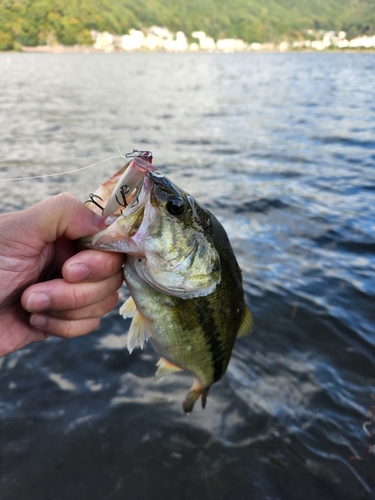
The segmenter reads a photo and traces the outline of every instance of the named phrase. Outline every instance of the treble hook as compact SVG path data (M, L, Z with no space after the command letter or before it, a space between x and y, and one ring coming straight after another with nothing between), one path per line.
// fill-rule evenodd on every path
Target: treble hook
M102 214L104 211L104 207L103 207L93 198L98 198L99 200L104 201L101 197L92 193L90 193L89 196L89 200L85 201L85 204L90 203L90 202L97 206L98 208L102 210Z
M122 204L118 199L116 194L115 196L116 200L119 205L124 207L125 209L128 205L128 204L126 200L126 195L129 193L130 187L126 185L122 185L124 186L121 186L119 191L122 197Z

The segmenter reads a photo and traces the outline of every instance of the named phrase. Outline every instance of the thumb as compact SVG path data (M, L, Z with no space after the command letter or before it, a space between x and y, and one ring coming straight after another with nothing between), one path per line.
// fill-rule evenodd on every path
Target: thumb
M104 218L96 214L92 211L77 198L73 195L69 193L63 193L56 196L48 198L37 204L18 213L17 218L16 230L25 237L35 240L36 239L45 244L52 242L63 235L69 239L73 240L83 236L93 235L105 227Z

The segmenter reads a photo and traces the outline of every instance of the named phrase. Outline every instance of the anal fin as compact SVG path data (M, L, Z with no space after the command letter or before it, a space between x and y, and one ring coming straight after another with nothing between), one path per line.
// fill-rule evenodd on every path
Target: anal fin
M155 374L155 380L159 380L160 379L166 375L173 372L182 371L182 369L174 364L165 359L165 358L161 357L157 363L156 366L158 366L157 370Z

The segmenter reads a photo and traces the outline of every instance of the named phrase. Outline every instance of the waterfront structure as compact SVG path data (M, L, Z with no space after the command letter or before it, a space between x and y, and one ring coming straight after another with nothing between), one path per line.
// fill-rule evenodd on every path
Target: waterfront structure
M306 30L309 39L289 41L283 41L279 44L269 42L265 43L254 42L249 44L240 39L218 39L216 42L203 31L193 31L190 36L197 41L189 44L188 37L181 31L174 33L165 27L153 26L144 30L130 29L128 33L122 36L103 32L92 31L91 35L94 42L93 46L95 50L108 52L116 50L130 51L141 50L152 51L159 50L171 52L199 51L222 52L267 51L312 50L320 51L332 48L343 49L375 49L375 36L363 36L348 40L344 31L337 32L331 31L320 31Z

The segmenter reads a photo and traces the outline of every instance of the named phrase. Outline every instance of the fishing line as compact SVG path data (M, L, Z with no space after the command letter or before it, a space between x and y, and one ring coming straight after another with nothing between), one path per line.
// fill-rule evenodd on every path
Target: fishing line
M119 151L121 156L113 156L90 165L76 169L71 170L57 173L50 174L46 174L34 176L19 177L9 178L0 178L0 181L18 181L35 179L42 178L46 178L55 176L59 176L67 174L75 173L80 171L94 167L100 164L113 159L120 158L125 158L121 153L120 149Z

